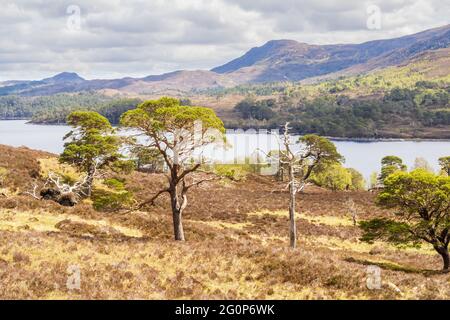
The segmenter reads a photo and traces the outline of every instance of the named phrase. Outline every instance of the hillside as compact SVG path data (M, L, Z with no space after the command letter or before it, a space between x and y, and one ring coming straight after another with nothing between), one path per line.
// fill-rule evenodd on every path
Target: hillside
M296 132L300 134L314 133L328 136L354 138L450 138L450 48L444 48L417 54L400 65L374 70L370 73L344 77L335 75L329 79L314 79L297 83L285 82L266 84L243 85L228 89L206 91L204 94L218 97L223 96L240 94L244 96L233 112L223 113L226 126L232 128L280 128L286 121L290 122Z
M290 40L271 41L261 47L252 49L243 56L232 61L222 66L212 69L212 71L227 75L234 79L239 79L243 78L245 82L297 81L326 74L333 73L358 65L358 70L366 72L375 69L399 64L424 51L448 47L450 43L450 25L426 31L420 33L395 39L372 41L360 44L330 45L310 45ZM245 76L251 74L251 79Z
M225 88L218 84L227 79L213 72L199 71L187 72L181 71L163 76L151 76L142 81L128 85L126 95L116 90L109 94L103 91L85 92L47 96L8 96L0 97L0 118L6 119L23 118L30 118L37 123L63 123L72 109L88 109L98 111L109 118L110 122L117 123L121 113L134 107L141 101L167 95L177 97L188 103L213 108L228 128L278 128L289 120L298 134L313 133L327 136L353 138L450 138L450 47L418 53L399 65L375 69L368 73L355 75L349 74L344 77L341 73L330 74L327 78L314 78L300 82L282 82L242 85ZM187 93L188 88L182 86L185 80L205 89ZM235 106L249 98L246 108L250 112L234 110ZM161 83L170 80L172 87L160 87ZM72 75L74 82L81 82L78 78ZM152 90L148 89L148 83L152 83ZM216 87L208 88L215 83ZM184 80L177 82L180 77ZM139 97L132 99L127 97Z
M260 47L253 48L241 57L209 71L203 70L190 71L182 70L159 75L152 75L141 78L126 77L121 79L101 80L86 80L74 73L64 72L53 77L35 81L5 81L0 84L0 95L11 95L34 96L85 91L92 91L112 89L127 94L154 94L172 92L186 92L215 88L228 88L242 84L287 81L293 82L297 81L331 74L335 76L360 73L404 63L416 55L426 51L449 47L450 39L450 24L442 27L424 31L416 34L393 39L372 41L359 44L313 45L302 43L292 40L273 40Z
M427 246L402 250L387 244L376 243L372 245L360 242L360 229L353 224L345 204L350 198L355 202L360 220L386 214L373 204L374 194L367 192L332 192L312 187L298 195L298 210L299 248L295 251L288 249L287 226L288 217L286 209L288 194L283 185L267 177L249 176L246 181L225 183L209 182L203 186L193 189L191 201L185 215L186 243L173 243L168 199L162 198L150 210L118 214L96 212L88 201L72 208L62 207L52 202L36 200L23 193L32 189L32 181L38 177L44 159L52 158L53 155L23 148L0 147L0 167L7 169L9 174L1 187L0 198L0 259L0 299L267 299L446 299L449 294L448 285L449 275L429 271L441 268L440 258ZM146 199L164 180L162 176L138 173L125 177L127 186L134 192L138 200ZM366 285L368 264L382 267L382 290L369 290ZM81 290L69 290L66 285L69 266L79 267L81 278Z

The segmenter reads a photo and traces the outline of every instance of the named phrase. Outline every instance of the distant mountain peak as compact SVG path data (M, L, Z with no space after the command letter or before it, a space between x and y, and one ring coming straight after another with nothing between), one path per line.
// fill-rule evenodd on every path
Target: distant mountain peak
M276 63L279 57L284 56L293 56L306 54L310 50L317 48L318 46L287 39L282 39L278 40L271 40L265 43L264 45L250 49L247 53L240 57L219 67L210 70L217 73L229 73L247 67L262 63L269 60Z
M364 69L394 65L398 64L410 58L416 54L428 50L433 50L450 47L450 25L440 27L393 39L376 40L358 44L313 45L285 39L269 41L262 46L253 48L240 57L214 69L210 70L220 74L225 74L237 82L253 82L298 81L309 78L335 73L357 65L368 64Z
M55 75L55 76L48 78L42 80L42 81L47 82L78 82L85 81L85 79L81 77L76 73L72 72L62 72L60 73Z
M392 39L375 40L357 44L334 44L323 45L309 44L287 39L271 40L261 46L253 48L240 57L210 71L202 70L181 70L160 75L153 75L142 78L130 78L102 80L86 80L73 72L63 72L40 81L9 81L0 84L0 95L16 94L26 96L49 95L64 92L76 92L88 90L96 90L111 89L119 91L146 94L165 92L177 92L210 88L227 87L250 83L264 83L282 81L300 81L308 79L324 79L328 77L334 78L342 75L361 74L391 66L399 65L406 62L422 53L450 48L450 24L414 34ZM448 64L440 67L439 75L448 71ZM438 51L439 55L448 55L448 50Z

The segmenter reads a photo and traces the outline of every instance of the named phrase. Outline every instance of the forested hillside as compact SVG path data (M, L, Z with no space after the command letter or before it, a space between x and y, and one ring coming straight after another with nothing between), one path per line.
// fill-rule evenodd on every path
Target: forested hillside
M139 99L129 98L112 97L93 92L82 92L75 94L60 94L49 96L32 97L10 96L6 96L0 97L0 119L30 119L34 123L41 123L50 124L65 123L67 115L74 110L91 110L96 111L107 117L112 123L117 124L122 113L135 107L141 102Z
M339 137L427 137L450 138L450 80L449 71L450 59L448 48L424 54L413 59L406 65L387 68L370 74L351 77L344 77L334 80L323 81L316 84L301 84L283 83L255 86L243 86L222 92L212 91L207 92L213 95L224 95L234 93L247 93L247 97L234 108L234 117L225 121L228 127L253 127L276 128L289 120L298 133L315 133ZM273 95L272 99L261 99L259 96Z

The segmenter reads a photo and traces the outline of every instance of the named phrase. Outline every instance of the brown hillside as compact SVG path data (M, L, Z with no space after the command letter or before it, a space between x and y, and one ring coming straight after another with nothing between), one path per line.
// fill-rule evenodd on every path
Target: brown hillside
M155 206L143 211L124 214L95 212L88 201L74 208L64 208L54 203L35 200L28 196L12 195L5 199L0 198L0 293L1 299L54 299L59 298L82 299L323 299L440 299L449 297L448 283L450 275L434 274L427 270L440 268L440 260L429 248L401 250L381 243L371 245L359 242L360 230L352 224L346 205L347 199L353 199L358 209L359 219L384 215L373 203L374 195L368 192L331 192L312 187L298 195L299 227L299 249L294 251L288 248L288 216L286 211L288 196L283 185L268 177L248 176L245 182L211 182L193 190L185 217L186 243L175 243L172 239L172 230L167 199L161 198ZM13 185L22 188L30 178L30 171L38 169L35 158L49 155L25 149L15 149L1 146L0 162L22 178L8 180L7 187ZM127 188L133 191L139 201L146 199L163 183L164 178L158 175L135 173L127 178ZM379 265L382 269L382 290L370 290L366 287L367 265ZM69 265L79 268L81 277L81 290L69 290L66 285Z

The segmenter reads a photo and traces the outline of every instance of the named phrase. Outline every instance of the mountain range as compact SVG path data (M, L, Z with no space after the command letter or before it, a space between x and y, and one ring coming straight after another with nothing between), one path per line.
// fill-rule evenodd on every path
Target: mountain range
M209 70L177 71L160 75L152 75L142 78L127 78L108 80L87 80L74 73L64 72L52 77L36 81L8 81L0 82L0 95L8 95L13 94L25 96L50 95L58 93L111 89L120 92L135 94L151 94L172 91L184 92L214 88L226 88L243 84L288 81L306 81L319 78L328 78L365 73L391 66L404 64L428 51L450 47L450 24L411 35L393 39L371 41L359 44L312 45L291 40L272 40L260 47L253 48L242 56L223 65Z

